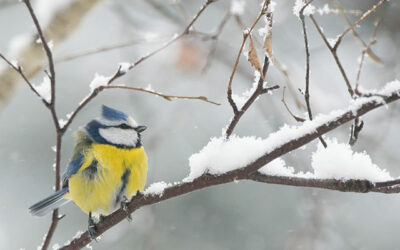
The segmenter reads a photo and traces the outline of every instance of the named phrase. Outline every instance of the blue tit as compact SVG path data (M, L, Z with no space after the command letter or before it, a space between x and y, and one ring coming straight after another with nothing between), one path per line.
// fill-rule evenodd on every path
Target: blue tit
M108 215L117 209L135 194L143 191L146 182L147 172L147 157L142 145L141 134L147 126L141 126L131 117L121 111L102 105L102 117L94 119L76 132L76 142L73 155L62 178L62 189L33 205L29 208L31 215L42 216L72 200L77 205L86 213L89 214L89 232L94 236L95 230L92 215Z

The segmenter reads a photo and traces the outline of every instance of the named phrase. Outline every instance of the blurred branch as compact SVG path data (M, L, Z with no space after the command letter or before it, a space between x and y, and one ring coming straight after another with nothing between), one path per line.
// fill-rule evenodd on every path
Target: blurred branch
M123 220L128 216L127 212L131 213L143 206L153 204L179 196L207 187L232 182L238 180L252 179L260 181L268 181L272 183L272 177L259 176L256 171L273 160L294 150L308 143L322 135L372 110L400 99L400 89L395 89L382 98L384 102L376 100L376 97L371 97L358 106L350 108L339 115L318 123L313 124L313 129L310 129L311 133L307 132L299 132L295 138L285 141L249 164L241 168L218 175L211 175L206 173L195 179L193 181L183 182L165 188L162 194L150 194L133 197L131 201L127 204L127 210L119 209L113 213L103 218L100 222L96 224L96 236L100 235L108 230ZM369 191L387 193L400 192L399 186L400 180L374 183L362 180L336 181L338 180L307 180L295 179L292 181L286 177L277 177L273 179L277 184L289 185L308 186L326 188L339 191L364 192ZM92 241L87 231L74 239L60 249L75 249L82 248ZM299 131L302 129L300 125ZM311 126L309 124L304 126Z
M43 31L45 37L50 37L54 44L54 46L57 46L67 39L79 25L82 19L100 0L87 0L83 1L77 0L73 0L64 8L53 14ZM17 55L14 58L23 69L28 79L35 75L42 67L42 62L45 58L45 54L43 54L43 49L41 44L36 43L37 35L32 34L27 44L19 50ZM18 85L20 80L19 76L20 74L13 69L6 67L0 71L0 109L3 108L12 96Z
M368 48L367 53L373 61L381 65L382 61L371 49L372 48ZM353 37L357 40L362 44L364 48L368 47L367 43L363 40L355 29L350 30L352 31ZM339 10L344 19L348 26L351 26L351 23L344 9L340 6L339 5Z
M231 13L229 11L223 18L221 22L219 24L214 34L210 36L210 38L212 41L211 47L209 52L207 56L206 62L202 70L203 73L206 72L209 68L211 64L212 58L214 57L216 50L219 36L220 36L226 24L230 18L231 17Z
M110 51L124 48L129 47L140 44L154 42L158 42L164 40L168 37L166 36L162 36L164 37L159 37L152 39L142 38L116 44L97 48L68 55L56 59L55 62L64 62L73 60L79 58L92 55Z
M171 101L174 99L184 99L199 100L203 101L216 105L220 105L219 103L211 101L206 97L204 96L184 96L168 95L164 94L154 91L142 88L132 87L124 86L120 86L116 85L118 86L100 86L99 88L100 90L105 89L120 89L133 90L147 93L162 97L163 98L169 101Z
M369 43L364 45L364 49L362 51L361 58L359 64L358 70L356 78L355 89L355 93L358 94L359 94L358 88L359 90L359 84L361 73L362 67L364 63L365 55L368 54L372 59L371 54L372 53L373 53L370 48L371 48L372 44L373 46L376 42L376 38L377 32L379 28L381 23L381 19L378 19L375 23L375 28L372 35L370 40ZM377 57L374 53L373 56L374 54L377 59ZM379 59L378 57L379 61L382 61Z

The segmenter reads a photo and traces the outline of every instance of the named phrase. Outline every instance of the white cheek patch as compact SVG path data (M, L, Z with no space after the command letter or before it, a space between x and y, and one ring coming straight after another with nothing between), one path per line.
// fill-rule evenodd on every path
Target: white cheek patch
M132 147L136 145L138 138L137 132L131 129L110 128L100 128L99 131L100 134L104 139L113 144L123 145Z

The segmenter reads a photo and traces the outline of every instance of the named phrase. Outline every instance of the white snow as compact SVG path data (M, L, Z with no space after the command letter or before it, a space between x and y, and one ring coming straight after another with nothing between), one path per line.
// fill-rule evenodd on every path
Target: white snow
M165 188L172 186L172 184L162 181L160 182L152 183L144 192L145 195L155 195L162 196L163 193Z
M53 244L52 249L55 250L59 249L61 247L58 243L54 243L56 244Z
M300 12L302 8L303 8L306 3L305 4L304 0L296 0L293 9L293 14L298 17L299 17ZM303 13L305 17L315 13L316 9L316 7L310 4L304 9Z
M373 164L369 155L365 152L353 152L352 148L346 143L338 143L337 138L329 139L324 138L328 145L325 149L320 142L316 150L312 155L312 163L311 161L312 172L303 172L295 173L294 167L287 167L282 159L278 158L260 169L259 172L266 175L276 176L295 177L321 179L335 179L346 180L353 179L368 180L373 182L386 181L393 179L385 169L380 169L377 165Z
M59 125L61 128L64 127L64 126L67 122L67 120L61 119L59 119Z
M111 78L112 77L107 77L99 74L96 72L93 80L92 80L90 84L90 88L92 92L97 88L101 86L106 86L108 82Z
M386 84L383 89L378 92L378 94L385 95L387 95L396 91L397 91L397 94L400 95L400 81L396 79Z
M190 173L183 181L190 181L200 176L204 173L208 173L216 175L244 167L257 159L263 155L268 153L288 142L314 132L316 128L328 122L332 121L348 112L356 112L364 103L375 102L380 103L384 99L380 97L366 97L360 98L350 103L348 108L341 110L335 110L328 114L322 114L317 116L314 120L305 122L301 125L297 126L293 126L285 125L276 132L271 134L265 139L253 137L240 137L233 134L228 141L223 137L215 138L211 138L210 142L199 152L189 157ZM342 159L345 166L352 165L354 160L362 160L363 164L368 164L366 172L358 175L353 175L354 178L367 177L374 181L385 178L390 178L390 175L384 175L385 171L378 171L374 165L359 153L347 153L347 158ZM400 90L400 83L397 81L392 81L383 90L387 94ZM317 157L313 162L315 161L315 174L319 177L326 176L319 166ZM341 174L334 175L331 171L331 177L337 177ZM378 177L374 178L371 173L378 174ZM345 173L343 178L347 178L350 176ZM324 151L321 149L317 156ZM337 150L344 146L338 146ZM291 172L291 169L285 171ZM349 173L355 174L353 171ZM335 153L330 154L335 156Z
M155 92L155 90L153 89L151 84L148 84L146 88L144 89L150 91Z
M275 10L277 3L274 1L270 1L270 3L268 7L268 11L273 13Z
M121 62L120 64L119 62L120 70L122 73L127 73L130 69L132 65L131 63L127 62Z
M289 167L285 166L286 164L284 160L280 158L277 158L258 170L258 172L259 172L266 175L275 176L295 177L310 178L314 178L313 174L309 172L303 173L305 172L301 172L295 173L295 169L293 167Z
M50 50L52 51L53 47L54 47L54 43L53 40L49 40L51 41L47 42L47 44Z
M390 176L389 172L384 169L380 169L377 165L373 164L369 155L365 152L357 153L359 152L353 152L350 146L345 143L339 143L334 139L332 140L327 140L328 147L326 149L319 143L317 151L312 154L312 166L315 178L319 178L350 179L366 179L374 182L391 180L394 179Z
M48 76L46 76L42 79L44 80L38 85L34 86L35 89L46 102L50 103L51 101L51 84L50 80Z
M231 3L230 10L230 14L240 16L244 14L246 2L243 0L233 0Z

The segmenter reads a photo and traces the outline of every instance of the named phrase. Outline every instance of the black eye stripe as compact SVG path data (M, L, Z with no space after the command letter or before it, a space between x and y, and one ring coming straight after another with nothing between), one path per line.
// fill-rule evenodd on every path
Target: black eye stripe
M123 123L124 124L117 125L119 126L114 126L114 127L122 129L134 129L132 127L128 125Z

